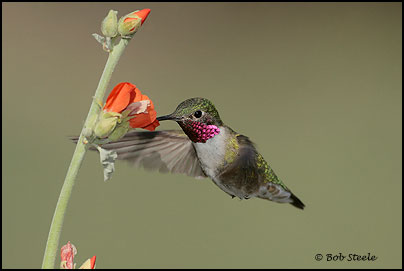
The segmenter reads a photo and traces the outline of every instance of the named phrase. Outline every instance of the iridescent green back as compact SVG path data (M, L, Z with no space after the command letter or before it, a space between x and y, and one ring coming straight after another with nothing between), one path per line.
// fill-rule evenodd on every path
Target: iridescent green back
M270 166L268 164L260 153L257 153L257 164L258 168L262 173L265 179L265 182L271 182L277 184L281 186L286 190L289 190L284 184L277 176Z

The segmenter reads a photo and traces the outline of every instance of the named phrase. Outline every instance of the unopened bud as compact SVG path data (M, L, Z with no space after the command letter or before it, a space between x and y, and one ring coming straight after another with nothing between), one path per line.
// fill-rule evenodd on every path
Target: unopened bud
M79 269L94 269L95 267L96 256L94 256L91 258L86 260L83 264Z
M77 253L77 251L76 247L72 244L71 245L70 240L66 245L62 246L61 251L61 261L60 268L63 269L73 269L74 267L74 257Z
M120 19L118 23L118 31L121 35L121 36L125 37L133 34L138 30L145 20L150 12L150 9L144 9L142 10L133 12L122 17Z
M108 137L115 128L121 115L121 114L113 112L107 112L101 111L99 117L99 118L94 128L94 134L99 138L104 138Z
M104 19L102 22L101 26L101 30L104 36L107 37L112 37L110 38L117 36L118 32L118 26L117 11L111 10L110 10L108 14Z

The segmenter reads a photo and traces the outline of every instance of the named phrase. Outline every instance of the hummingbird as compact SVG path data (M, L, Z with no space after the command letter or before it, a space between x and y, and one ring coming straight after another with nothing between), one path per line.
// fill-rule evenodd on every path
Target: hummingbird
M172 120L178 123L182 130L168 130L148 132L131 131L119 140L102 145L103 149L114 150L117 154L117 159L128 161L131 165L161 172L167 172L185 174L197 178L210 178L215 185L233 198L237 197L241 199L259 198L280 203L288 203L303 210L305 206L277 176L273 170L257 150L254 143L246 136L238 133L223 123L218 112L212 102L205 98L198 97L188 99L180 103L173 113L156 118L160 121Z

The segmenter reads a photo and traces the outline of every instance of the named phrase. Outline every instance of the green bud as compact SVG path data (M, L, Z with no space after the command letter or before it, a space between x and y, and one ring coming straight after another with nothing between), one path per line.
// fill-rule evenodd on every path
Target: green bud
M110 10L108 14L104 19L102 22L101 26L101 30L104 36L107 37L112 37L110 38L117 36L118 32L118 26L117 11L111 10Z
M104 138L108 137L115 128L120 120L121 114L113 112L107 112L101 111L97 122L94 128L94 133L96 137L100 138Z

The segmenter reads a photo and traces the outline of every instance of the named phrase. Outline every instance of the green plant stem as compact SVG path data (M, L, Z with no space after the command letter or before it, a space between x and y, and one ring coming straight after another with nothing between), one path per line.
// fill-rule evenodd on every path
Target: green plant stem
M78 141L69 167L65 179L56 207L52 221L49 233L44 256L42 266L43 269L50 269L54 268L56 257L58 250L60 236L64 218L66 211L68 202L80 167L87 149L86 145L83 143L84 135L83 135L86 127L92 128L92 122L99 112L100 108L97 102L103 100L105 93L113 72L123 52L130 40L122 38L109 54L109 56L97 88L87 117Z

